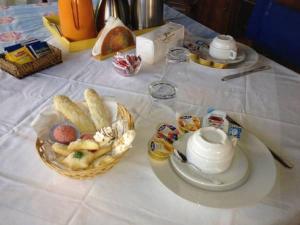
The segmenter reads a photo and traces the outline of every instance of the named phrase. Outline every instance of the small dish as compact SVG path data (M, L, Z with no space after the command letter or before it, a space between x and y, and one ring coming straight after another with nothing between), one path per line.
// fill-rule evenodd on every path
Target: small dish
M122 54L118 52L117 53L113 58L113 59L112 63L115 70L117 72L121 75L127 77L132 76L138 73L141 67L141 62L142 60L140 56L137 56L133 54Z

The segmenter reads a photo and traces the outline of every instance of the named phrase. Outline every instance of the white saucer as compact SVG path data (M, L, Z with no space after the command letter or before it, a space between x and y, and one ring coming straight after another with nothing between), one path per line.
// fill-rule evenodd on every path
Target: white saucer
M184 163L173 154L171 155L170 160L175 172L182 178L189 183L195 186L206 190L219 191L224 191L233 189L243 184L248 179L250 172L249 163L247 158L243 150L238 147L235 150L235 155L233 159L232 163L229 169L222 173L218 174L206 174L202 172L189 163ZM188 139L190 136L190 134L186 134L173 144L176 149L185 154L186 154L186 148ZM212 179L223 182L221 184L217 184L210 181Z
M228 71L226 72L233 70L232 72L233 72L237 69L246 69L251 68L256 64L257 64L259 57L258 53L255 50L248 46L241 43L237 43L237 44L241 54L243 51L243 53L245 57L243 60L241 56L240 60L241 58L242 60L239 62L226 63L229 64L228 67L220 69L221 68L216 68L208 66L193 62L192 60L190 61L191 63L199 66L204 68L205 69L213 70L214 71L218 70L218 71L222 70L223 71ZM205 50L208 52L208 49Z
M245 183L231 190L225 191L215 191L205 190L195 186L183 180L174 170L169 160L159 161L149 158L152 169L158 179L164 186L177 195L187 200L206 206L217 208L235 208L254 204L260 201L271 191L276 179L276 168L274 160L270 152L262 142L253 135L245 130L243 130L242 137L238 145L244 152L249 161L251 172Z

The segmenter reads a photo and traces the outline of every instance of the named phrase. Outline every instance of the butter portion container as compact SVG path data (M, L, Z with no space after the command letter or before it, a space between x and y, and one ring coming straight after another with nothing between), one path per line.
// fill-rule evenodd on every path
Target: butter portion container
M184 27L185 26L170 22L150 32L137 37L136 38L136 54L141 56L142 60L147 63L152 64L157 62L164 58L169 48L177 46L182 46L184 38Z

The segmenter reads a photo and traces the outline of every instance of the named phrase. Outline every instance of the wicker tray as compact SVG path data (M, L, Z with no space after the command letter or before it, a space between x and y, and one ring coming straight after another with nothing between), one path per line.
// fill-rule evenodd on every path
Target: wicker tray
M27 76L42 70L60 63L62 63L62 59L61 50L53 46L49 45L50 49L51 49L51 53L34 60L33 62L27 63L22 65L5 60L5 58L1 57L0 60L0 68L5 71L14 76L20 79Z
M113 156L113 160L103 163L95 168L89 168L82 170L76 170L64 169L60 167L59 166L56 162L50 161L46 155L46 149L45 142L37 137L36 144L36 149L40 158L48 167L65 176L76 179L83 179L90 178L94 177L99 174L104 173L114 166L114 165L118 163L123 156L128 150L122 153L115 156ZM120 104L118 104L117 115L119 117L123 119L124 120L128 121L128 129L134 129L134 122L132 116L126 108Z

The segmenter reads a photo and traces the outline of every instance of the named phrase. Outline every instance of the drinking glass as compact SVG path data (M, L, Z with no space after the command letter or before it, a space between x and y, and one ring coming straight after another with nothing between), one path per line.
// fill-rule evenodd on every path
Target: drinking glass
M177 106L177 96L183 94L180 92L184 91L184 88L180 88L180 86L185 85L185 81L189 80L189 76L187 71L189 60L190 52L186 48L180 47L174 47L169 49L166 55L166 59L161 72L162 74L161 79L153 82L148 86L149 95L151 96L151 104L149 107L148 116L149 120L156 118L161 118L161 121L173 123L176 122Z
M189 51L182 47L174 47L169 49L166 58L166 62L163 71L163 75L161 79L157 81L152 82L149 86L149 93L155 102L166 104L166 103L175 102L176 95L178 90L176 83L182 79L188 79L187 72L187 65L186 65L189 61Z

